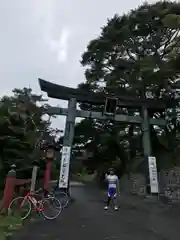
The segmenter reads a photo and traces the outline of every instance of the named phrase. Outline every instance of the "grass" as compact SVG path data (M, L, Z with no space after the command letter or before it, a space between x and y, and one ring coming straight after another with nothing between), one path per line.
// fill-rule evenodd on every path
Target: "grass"
M23 228L24 222L22 222L21 218L17 216L8 216L5 214L1 214L0 212L0 240L4 240L11 239L12 233ZM0 190L0 210L2 210L1 207L2 207L1 205L3 194L2 190L1 192Z
M0 210L1 208L2 200L3 196L3 192L4 191L0 190Z
M13 232L18 230L22 228L22 223L21 219L16 217L3 215L0 215L0 240L4 240L11 236Z

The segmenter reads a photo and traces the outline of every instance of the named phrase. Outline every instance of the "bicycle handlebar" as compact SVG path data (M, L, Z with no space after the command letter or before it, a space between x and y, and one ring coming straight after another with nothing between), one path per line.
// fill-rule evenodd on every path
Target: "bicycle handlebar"
M33 194L37 194L41 192L42 191L44 190L41 188L39 188L39 189L32 192Z

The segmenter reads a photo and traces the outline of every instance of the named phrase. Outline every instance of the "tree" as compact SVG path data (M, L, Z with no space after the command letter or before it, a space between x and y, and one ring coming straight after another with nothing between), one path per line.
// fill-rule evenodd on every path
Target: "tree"
M179 29L180 23L180 4L165 1L154 4L145 3L137 9L133 10L127 14L122 16L115 15L112 19L109 19L107 24L102 29L101 35L96 39L92 40L87 46L87 50L82 56L81 64L88 67L85 72L87 83L93 86L99 87L102 81L104 84L103 91L108 92L114 91L118 94L124 93L131 94L138 97L146 97L146 94L154 98L161 97L163 91L176 80L179 73L179 57L177 53L179 51L180 43Z
M112 18L108 20L107 24L103 26L100 36L89 43L86 51L82 54L81 64L86 67L85 75L87 82L79 86L80 88L85 87L92 91L108 93L114 93L117 95L130 95L135 97L150 98L157 99L167 97L174 97L171 90L178 81L180 70L179 66L180 60L179 54L180 48L180 4L176 2L170 2L165 1L152 4L145 3L136 9L131 11L127 14L120 16L117 14ZM173 117L170 113L169 120L172 129L160 129L160 135L156 129L152 128L151 132L156 141L153 141L153 150L158 149L157 145L163 145L159 140L159 135L167 140L171 138L171 142L175 142L176 134L179 124L178 117L175 122ZM156 118L165 117L165 111L149 111L149 115ZM134 130L127 125L123 129L128 128L131 134ZM131 114L137 113L137 109L132 109ZM170 148L170 141L167 146ZM173 143L173 148L176 146Z
M32 89L25 88L23 89L13 89L13 95L9 97L5 96L1 98L0 115L0 146L1 144L0 153L0 174L2 178L5 175L11 164L16 164L18 169L30 166L32 166L32 162L39 157L39 152L38 155L34 155L34 150L35 144L39 138L42 132L36 131L39 129L50 134L51 130L49 129L50 123L42 119L46 106L43 104L44 100L42 96L36 95L32 93ZM37 106L39 102L42 106Z

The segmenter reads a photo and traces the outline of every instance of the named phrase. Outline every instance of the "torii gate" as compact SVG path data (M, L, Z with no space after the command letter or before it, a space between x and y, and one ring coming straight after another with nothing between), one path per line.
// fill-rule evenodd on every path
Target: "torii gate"
M48 111L49 114L60 115L66 115L66 121L61 161L61 165L59 181L59 188L68 188L69 173L69 169L71 156L74 133L75 121L76 117L99 119L100 120L113 120L119 122L125 122L137 124L141 125L143 136L143 143L144 155L146 163L146 171L145 175L146 177L147 191L153 193L158 193L158 185L157 172L156 167L150 171L150 167L154 166L156 163L151 156L150 129L150 124L154 125L165 126L166 122L164 119L157 119L149 118L148 113L148 109L166 109L167 103L170 104L169 100L166 101L162 100L142 99L125 96L116 96L117 104L118 107L129 108L138 108L142 112L142 116L131 116L119 114L116 114L108 116L99 111L92 111L92 109L88 111L82 110L76 110L76 103L88 103L94 105L104 106L107 99L112 97L114 100L114 96L104 95L106 94L88 92L73 88L66 87L49 82L42 79L38 79L40 87L42 91L46 92L49 97L68 101L68 108L51 107ZM152 177L152 171L154 175Z

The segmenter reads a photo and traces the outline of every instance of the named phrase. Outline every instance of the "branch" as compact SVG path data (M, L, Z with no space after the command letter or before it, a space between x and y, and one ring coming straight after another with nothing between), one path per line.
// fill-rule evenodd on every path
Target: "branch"
M129 50L130 49L126 49L126 52L130 59L132 59L133 61L137 61L136 60L131 54Z
M114 69L109 66L105 65L104 65L103 68L109 70L111 73L113 70Z
M164 46L164 50L162 56L163 57L168 53L170 52L170 50L168 51L168 44L170 48L171 45L171 49L172 48L173 48L177 46L177 45L180 41L180 39L175 43L174 44L170 45L172 41L177 37L180 31L179 29L178 31L177 31L170 36L166 42Z

